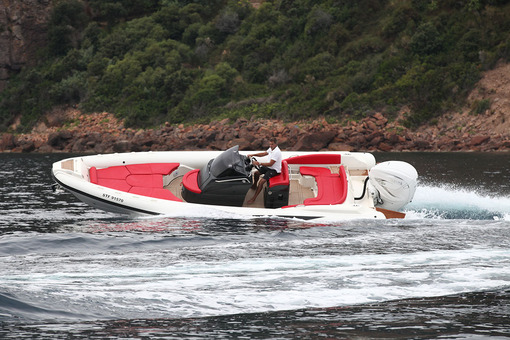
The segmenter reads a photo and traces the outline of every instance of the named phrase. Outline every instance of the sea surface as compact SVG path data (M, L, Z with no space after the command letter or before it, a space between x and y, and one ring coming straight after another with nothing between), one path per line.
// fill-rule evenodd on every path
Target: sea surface
M405 210L407 217L402 220L372 221L332 221L322 224L294 219L245 218L233 215L202 216L200 211L183 217L178 211L159 217L129 218L94 209L80 202L67 192L52 190L51 163L72 155L0 154L0 339L314 339L510 339L510 153L376 153L378 161L401 160L409 162L417 168L421 179L414 200Z

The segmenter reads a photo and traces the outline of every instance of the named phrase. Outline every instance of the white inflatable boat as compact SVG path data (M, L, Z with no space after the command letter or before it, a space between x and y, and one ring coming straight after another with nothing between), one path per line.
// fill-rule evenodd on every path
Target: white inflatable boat
M279 217L322 220L402 218L406 215L398 211L412 200L417 184L417 172L410 164L399 161L388 161L376 165L374 155L367 153L343 152L305 152L283 151L282 172L268 181L264 190L251 205L246 201L253 196L251 159L245 156L259 151L240 151L236 146L224 151L174 151L107 154L69 158L52 164L52 174L57 184L91 206L110 212L134 215L151 215L164 214L185 216L191 212L206 217L217 212L223 212L246 216Z

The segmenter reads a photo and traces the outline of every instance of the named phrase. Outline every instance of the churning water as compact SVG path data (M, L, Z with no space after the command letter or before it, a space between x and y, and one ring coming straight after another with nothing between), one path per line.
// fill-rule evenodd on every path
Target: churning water
M49 338L53 339L110 338L166 339L171 338L458 338L510 338L510 154L451 153L447 154L397 153L376 155L378 161L393 159L408 161L416 167L420 175L420 185L404 220L372 221L332 221L320 224L293 219L251 219L209 211L183 216L177 212L158 217L128 218L92 209L65 192L51 192L51 163L69 155L0 154L0 338Z

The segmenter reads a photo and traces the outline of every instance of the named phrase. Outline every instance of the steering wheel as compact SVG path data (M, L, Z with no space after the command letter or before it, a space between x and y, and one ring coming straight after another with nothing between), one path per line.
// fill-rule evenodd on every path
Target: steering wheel
M253 162L258 160L254 157L251 157L251 163L256 169L260 171L260 166L258 165L254 165Z

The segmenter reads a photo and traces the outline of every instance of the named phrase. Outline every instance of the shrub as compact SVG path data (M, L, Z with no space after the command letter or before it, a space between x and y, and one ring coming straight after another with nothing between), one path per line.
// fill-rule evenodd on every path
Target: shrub
M309 35L313 35L321 31L326 32L329 28L333 22L333 18L331 14L319 7L313 9L308 16L306 25L305 26L305 33Z
M335 59L332 55L327 52L323 52L307 60L304 64L299 67L294 69L293 77L298 81L304 81L306 76L310 76L316 79L323 79L330 75L335 67Z
M491 102L490 99L483 99L481 100L475 100L472 105L471 108L470 114L475 115L483 114L484 113L488 110L489 110L491 106Z
M72 75L66 78L61 81L56 83L49 89L48 93L55 104L76 104L80 102L84 98L86 91L85 72L77 72Z
M426 22L420 25L411 39L410 46L412 52L418 55L428 55L442 51L442 40L440 35L433 23L429 22Z
M239 15L235 12L231 10L227 10L221 14L216 20L215 27L221 32L227 34L232 34L236 32L239 28L240 22Z

